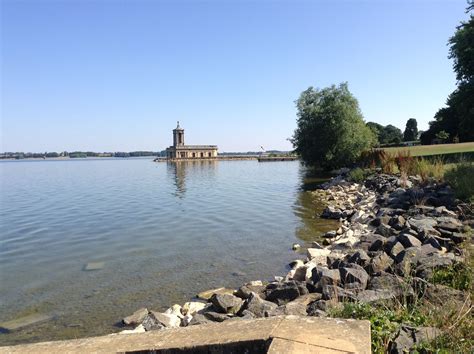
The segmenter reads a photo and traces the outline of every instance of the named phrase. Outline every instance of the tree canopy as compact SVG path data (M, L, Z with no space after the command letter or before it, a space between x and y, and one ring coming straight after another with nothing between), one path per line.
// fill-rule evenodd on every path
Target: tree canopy
M379 145L400 144L403 138L402 133L400 129L392 125L382 126L381 124L373 122L368 122L367 125L373 132L375 135Z
M375 142L375 137L370 128L366 126L356 98L350 93L347 83L342 83L338 86L333 85L323 89L317 89L310 87L302 93L296 102L297 110L297 127L291 140L297 152L305 163L310 165L329 169L342 167L354 163L362 151L371 147Z
M471 13L469 21L463 22L457 28L456 32L449 40L450 49L449 54L449 58L453 59L453 66L458 82L458 86L454 92L449 95L446 103L446 107L442 108L436 113L434 121L430 122L430 126L428 130L421 135L421 142L424 144L430 144L440 131L445 131L448 135L447 141L474 141L474 17ZM472 12L474 7L471 1L467 13Z
M418 133L417 122L415 118L409 118L407 122L403 136L403 140L406 141L413 141L417 140L418 136Z

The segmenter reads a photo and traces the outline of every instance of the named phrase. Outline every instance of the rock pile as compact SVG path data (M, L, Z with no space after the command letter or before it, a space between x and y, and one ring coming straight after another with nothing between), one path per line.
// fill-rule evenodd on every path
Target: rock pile
M463 261L463 251L457 246L468 237L464 232L465 224L458 217L452 189L444 184L431 184L424 186L414 176L403 182L395 176L379 174L368 178L364 184L350 183L340 176L325 184L315 193L329 204L321 216L340 220L340 227L323 235L323 246L315 242L307 251L307 259L294 261L290 265L291 269L285 277L275 277L275 281L268 283L256 281L245 284L235 291L223 288L207 291L201 298L187 303L182 306L176 305L162 313L141 309L123 320L124 325L136 327L125 333L194 325L213 322L280 315L326 316L329 309L344 301L354 301L372 304L411 300L423 293L445 292L448 297L463 297L459 291L429 284L433 271ZM416 343L415 338L422 338L426 333L439 334L438 330L427 327L415 329L405 325L392 345L392 349L401 351Z

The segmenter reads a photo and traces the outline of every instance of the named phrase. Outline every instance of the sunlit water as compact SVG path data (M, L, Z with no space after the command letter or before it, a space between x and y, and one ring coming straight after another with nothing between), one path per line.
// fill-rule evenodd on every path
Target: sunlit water
M57 161L19 161L1 162L0 323L34 313L53 315L53 319L14 332L0 334L0 345L95 335L117 331L116 322L141 306L161 310L174 303L183 303L200 291L219 286L235 287L246 281L258 279L266 280L285 272L285 264L299 255L290 250L293 242L304 244L318 238L321 232L334 227L334 223L322 222L316 215L317 204L305 189L305 172L298 162L208 161L181 163L155 163L148 159L90 159ZM90 262L103 262L103 269L85 272L84 266Z

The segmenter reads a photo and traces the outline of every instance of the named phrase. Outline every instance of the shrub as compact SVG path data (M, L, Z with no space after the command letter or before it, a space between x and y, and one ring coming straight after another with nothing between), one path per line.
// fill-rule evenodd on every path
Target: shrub
M369 172L361 168L355 168L349 172L349 176L352 181L359 183L363 181L367 177L368 173Z
M457 198L467 201L474 202L474 163L470 162L464 162L457 165L452 169L446 172L444 176L445 180L453 187Z
M333 86L319 90L311 87L304 91L296 102L297 110L297 127L291 140L295 150L306 164L323 168L327 170L335 169L349 165L356 162L361 152L373 146L375 142L375 135L364 123L357 99L350 93L347 83L343 83L338 86Z

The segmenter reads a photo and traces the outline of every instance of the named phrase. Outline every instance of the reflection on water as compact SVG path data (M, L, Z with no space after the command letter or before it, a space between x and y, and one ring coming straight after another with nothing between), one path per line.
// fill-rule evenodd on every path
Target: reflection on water
M214 174L217 167L218 161L214 160L198 160L194 161L185 161L167 162L167 173L172 176L174 180L174 184L176 188L176 192L175 196L179 198L184 198L186 191L186 170L189 169L197 170L200 169L202 174L206 176L206 178L212 178L211 174Z
M319 217L326 206L312 193L319 185L327 181L330 177L330 176L301 167L300 171L301 189L297 196L294 208L294 213L301 221L300 225L296 228L295 233L297 238L305 242L306 246L310 245L312 241L321 241L321 235L331 230L338 229L339 223L337 220L323 219Z

